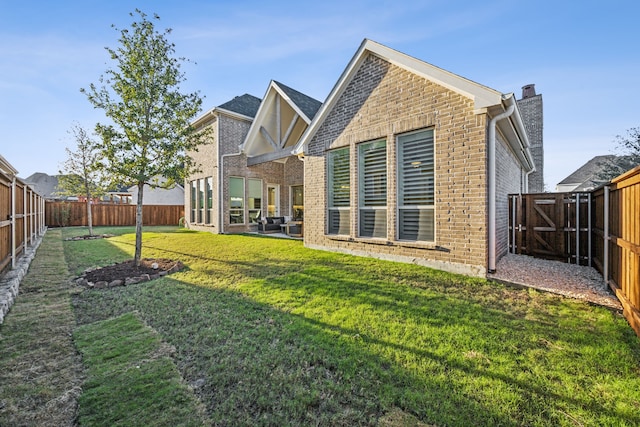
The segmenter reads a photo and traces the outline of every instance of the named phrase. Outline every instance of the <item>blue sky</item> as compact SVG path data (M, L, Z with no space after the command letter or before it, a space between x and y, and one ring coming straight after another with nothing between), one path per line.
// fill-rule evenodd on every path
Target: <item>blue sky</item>
M640 101L637 93L640 86L640 3L635 0L598 2L492 0L482 1L319 1L216 1L194 0L168 1L14 1L0 0L0 152L25 178L35 172L57 173L66 156L64 148L75 146L68 133L75 121L89 130L104 118L102 111L93 109L79 89L96 82L111 64L104 47L117 47L118 32L111 27L127 28L131 22L129 14L137 7L149 15L160 14L159 29L172 28L171 41L176 44L177 54L194 62L182 66L187 78L183 91L200 91L206 110L246 92L262 98L272 78L323 101L364 38L368 38L504 93L514 92L520 98L522 85L534 83L544 102L545 179L549 189L593 156L615 152L614 137L640 125Z

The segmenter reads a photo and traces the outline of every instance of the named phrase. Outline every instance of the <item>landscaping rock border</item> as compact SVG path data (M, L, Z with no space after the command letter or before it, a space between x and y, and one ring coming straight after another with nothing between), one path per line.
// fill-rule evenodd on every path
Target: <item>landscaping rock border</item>
M46 232L46 228L44 233L36 238L32 244L25 249L23 254L17 259L15 268L10 270L0 277L0 324L3 323L4 318L10 309L18 295L20 283L26 274L33 259L36 253L37 248L39 247Z
M64 241L72 241L91 240L114 237L116 235L110 234L102 234L98 235L85 235L66 238L65 237Z
M151 274L147 273L143 273L138 275L119 278L115 278L112 280L101 280L94 282L87 279L88 274L100 269L102 268L92 268L85 270L81 276L75 279L75 283L80 286L98 289L111 288L121 286L127 286L133 284L150 281L179 271L184 268L184 264L180 261L170 261L171 267L167 269L161 269L158 263L151 259L144 259L148 264L150 261L151 269L158 271ZM117 266L125 263L116 263L111 266ZM159 260L166 264L168 260Z

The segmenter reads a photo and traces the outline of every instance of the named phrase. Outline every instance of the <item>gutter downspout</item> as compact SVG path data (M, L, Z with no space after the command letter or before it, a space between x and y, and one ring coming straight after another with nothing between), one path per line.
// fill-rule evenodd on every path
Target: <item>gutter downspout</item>
M515 110L515 102L512 95L507 99L510 103L506 111L492 118L489 123L488 136L488 172L489 178L488 187L488 202L489 206L488 217L488 248L489 252L488 269L488 273L494 273L496 269L496 157L496 122L510 116Z

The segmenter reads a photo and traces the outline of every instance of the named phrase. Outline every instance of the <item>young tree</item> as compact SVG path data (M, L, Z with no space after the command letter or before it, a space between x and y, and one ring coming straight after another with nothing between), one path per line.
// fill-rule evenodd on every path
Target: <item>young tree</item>
M628 129L626 136L617 135L616 140L619 148L624 155L629 157L630 163L636 166L640 164L640 127Z
M608 181L637 166L640 165L640 127L628 129L625 136L617 135L615 140L616 142L618 154L616 157L611 157L602 164L602 169L597 178L603 182Z
M58 182L57 194L71 196L77 196L81 195L86 197L86 205L89 234L93 236L92 219L92 211L91 206L93 198L104 194L106 184L102 170L102 156L95 141L91 139L86 130L78 124L74 124L69 132L75 141L76 145L75 152L66 147L67 159L63 162Z
M179 68L186 58L174 58L175 46L167 40L171 29L158 32L145 14L136 8L140 20L132 23L131 28L120 30L119 46L115 49L105 48L116 65L99 78L101 87L91 84L89 89L81 89L95 108L103 109L113 124L98 124L95 129L102 138L102 152L106 161L106 168L112 179L127 185L136 185L138 189L136 217L136 232L135 263L140 266L142 242L142 207L144 186L170 188L195 170L195 164L186 152L197 151L198 146L206 141L207 133L194 129L190 123L200 110L202 101L198 93L182 94L179 85L186 79ZM160 20L156 14L153 19Z

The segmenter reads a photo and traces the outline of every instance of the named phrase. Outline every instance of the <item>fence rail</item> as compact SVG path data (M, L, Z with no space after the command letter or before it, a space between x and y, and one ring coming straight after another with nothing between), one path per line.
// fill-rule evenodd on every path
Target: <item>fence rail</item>
M87 226L86 203L80 202L48 202L46 204L46 225L51 227L74 226ZM92 204L92 226L131 226L136 224L136 205L99 204ZM180 220L184 215L184 205L144 205L143 210L143 225L151 226L162 225L178 225Z
M595 254L594 265L603 275L607 284L615 293L623 306L625 317L640 337L640 166L612 180L610 184L594 192L595 204L595 210L604 214L596 220L595 233Z
M45 229L44 214L44 199L32 190L28 185L15 175L11 166L0 155L0 274L9 268L14 268L17 260L23 253L25 248L33 244L37 237L43 234Z
M510 195L510 226L509 244L511 252L542 258L553 259L595 267L603 276L607 284L615 293L623 306L625 317L640 337L640 166L610 181L608 185L588 193L563 193Z

